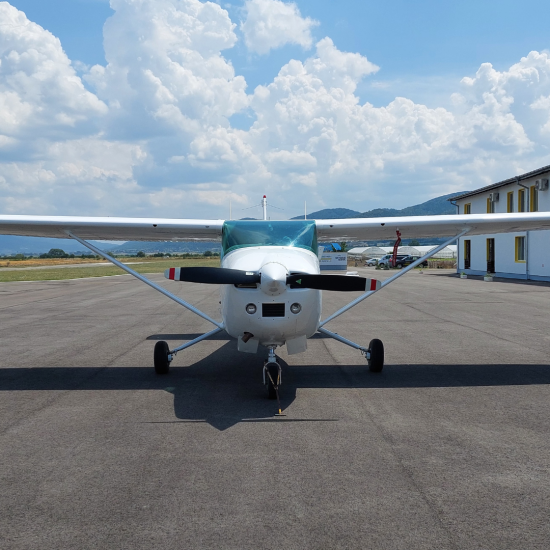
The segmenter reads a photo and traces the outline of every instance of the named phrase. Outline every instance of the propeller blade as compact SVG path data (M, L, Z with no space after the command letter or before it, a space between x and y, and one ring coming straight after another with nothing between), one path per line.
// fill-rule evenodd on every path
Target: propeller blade
M260 282L261 278L259 273L245 271L225 268L205 267L186 267L182 268L171 268L165 271L165 276L167 279L181 281L211 284L252 284Z
M297 274L299 275L291 275L287 277L287 283L292 288L305 288L321 290L350 292L353 291L379 290L381 286L380 281L353 276L325 275Z

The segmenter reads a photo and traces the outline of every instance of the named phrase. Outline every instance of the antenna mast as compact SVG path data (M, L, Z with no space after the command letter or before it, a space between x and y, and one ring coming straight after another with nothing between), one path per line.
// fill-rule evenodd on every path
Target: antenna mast
M267 220L267 199L265 194L262 199L263 215L263 220Z

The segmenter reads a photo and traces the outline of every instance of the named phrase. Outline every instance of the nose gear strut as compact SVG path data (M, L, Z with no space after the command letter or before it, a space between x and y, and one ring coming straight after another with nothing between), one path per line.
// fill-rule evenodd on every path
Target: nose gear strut
M263 373L264 385L266 385L268 393L268 397L271 399L277 399L278 405L278 413L274 416L286 416L282 411L279 395L279 391L278 391L282 381L282 370L280 366L277 362L275 351L276 346L269 346L268 357L264 364Z

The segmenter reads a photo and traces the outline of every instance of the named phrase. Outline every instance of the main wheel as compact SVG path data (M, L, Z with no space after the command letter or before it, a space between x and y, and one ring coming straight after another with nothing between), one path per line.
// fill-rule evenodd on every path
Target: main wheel
M378 339L372 339L369 345L370 358L368 361L369 371L378 373L382 371L384 364L384 347L382 341Z
M155 373L159 375L168 374L170 365L170 361L168 359L169 352L169 348L168 344L164 341L159 341L155 344L154 353L154 363Z
M279 385L280 382L279 377L279 365L276 363L268 363L266 366L267 371L266 374L266 383L268 398L273 400L277 398L277 393L275 389L275 385ZM275 384L274 386L273 381Z

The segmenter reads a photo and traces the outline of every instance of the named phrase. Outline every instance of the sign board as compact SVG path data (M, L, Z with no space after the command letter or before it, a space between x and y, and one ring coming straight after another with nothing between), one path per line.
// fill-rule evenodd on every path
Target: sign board
M319 258L320 266L320 271L329 270L340 270L347 271L347 253L343 252L322 252Z

